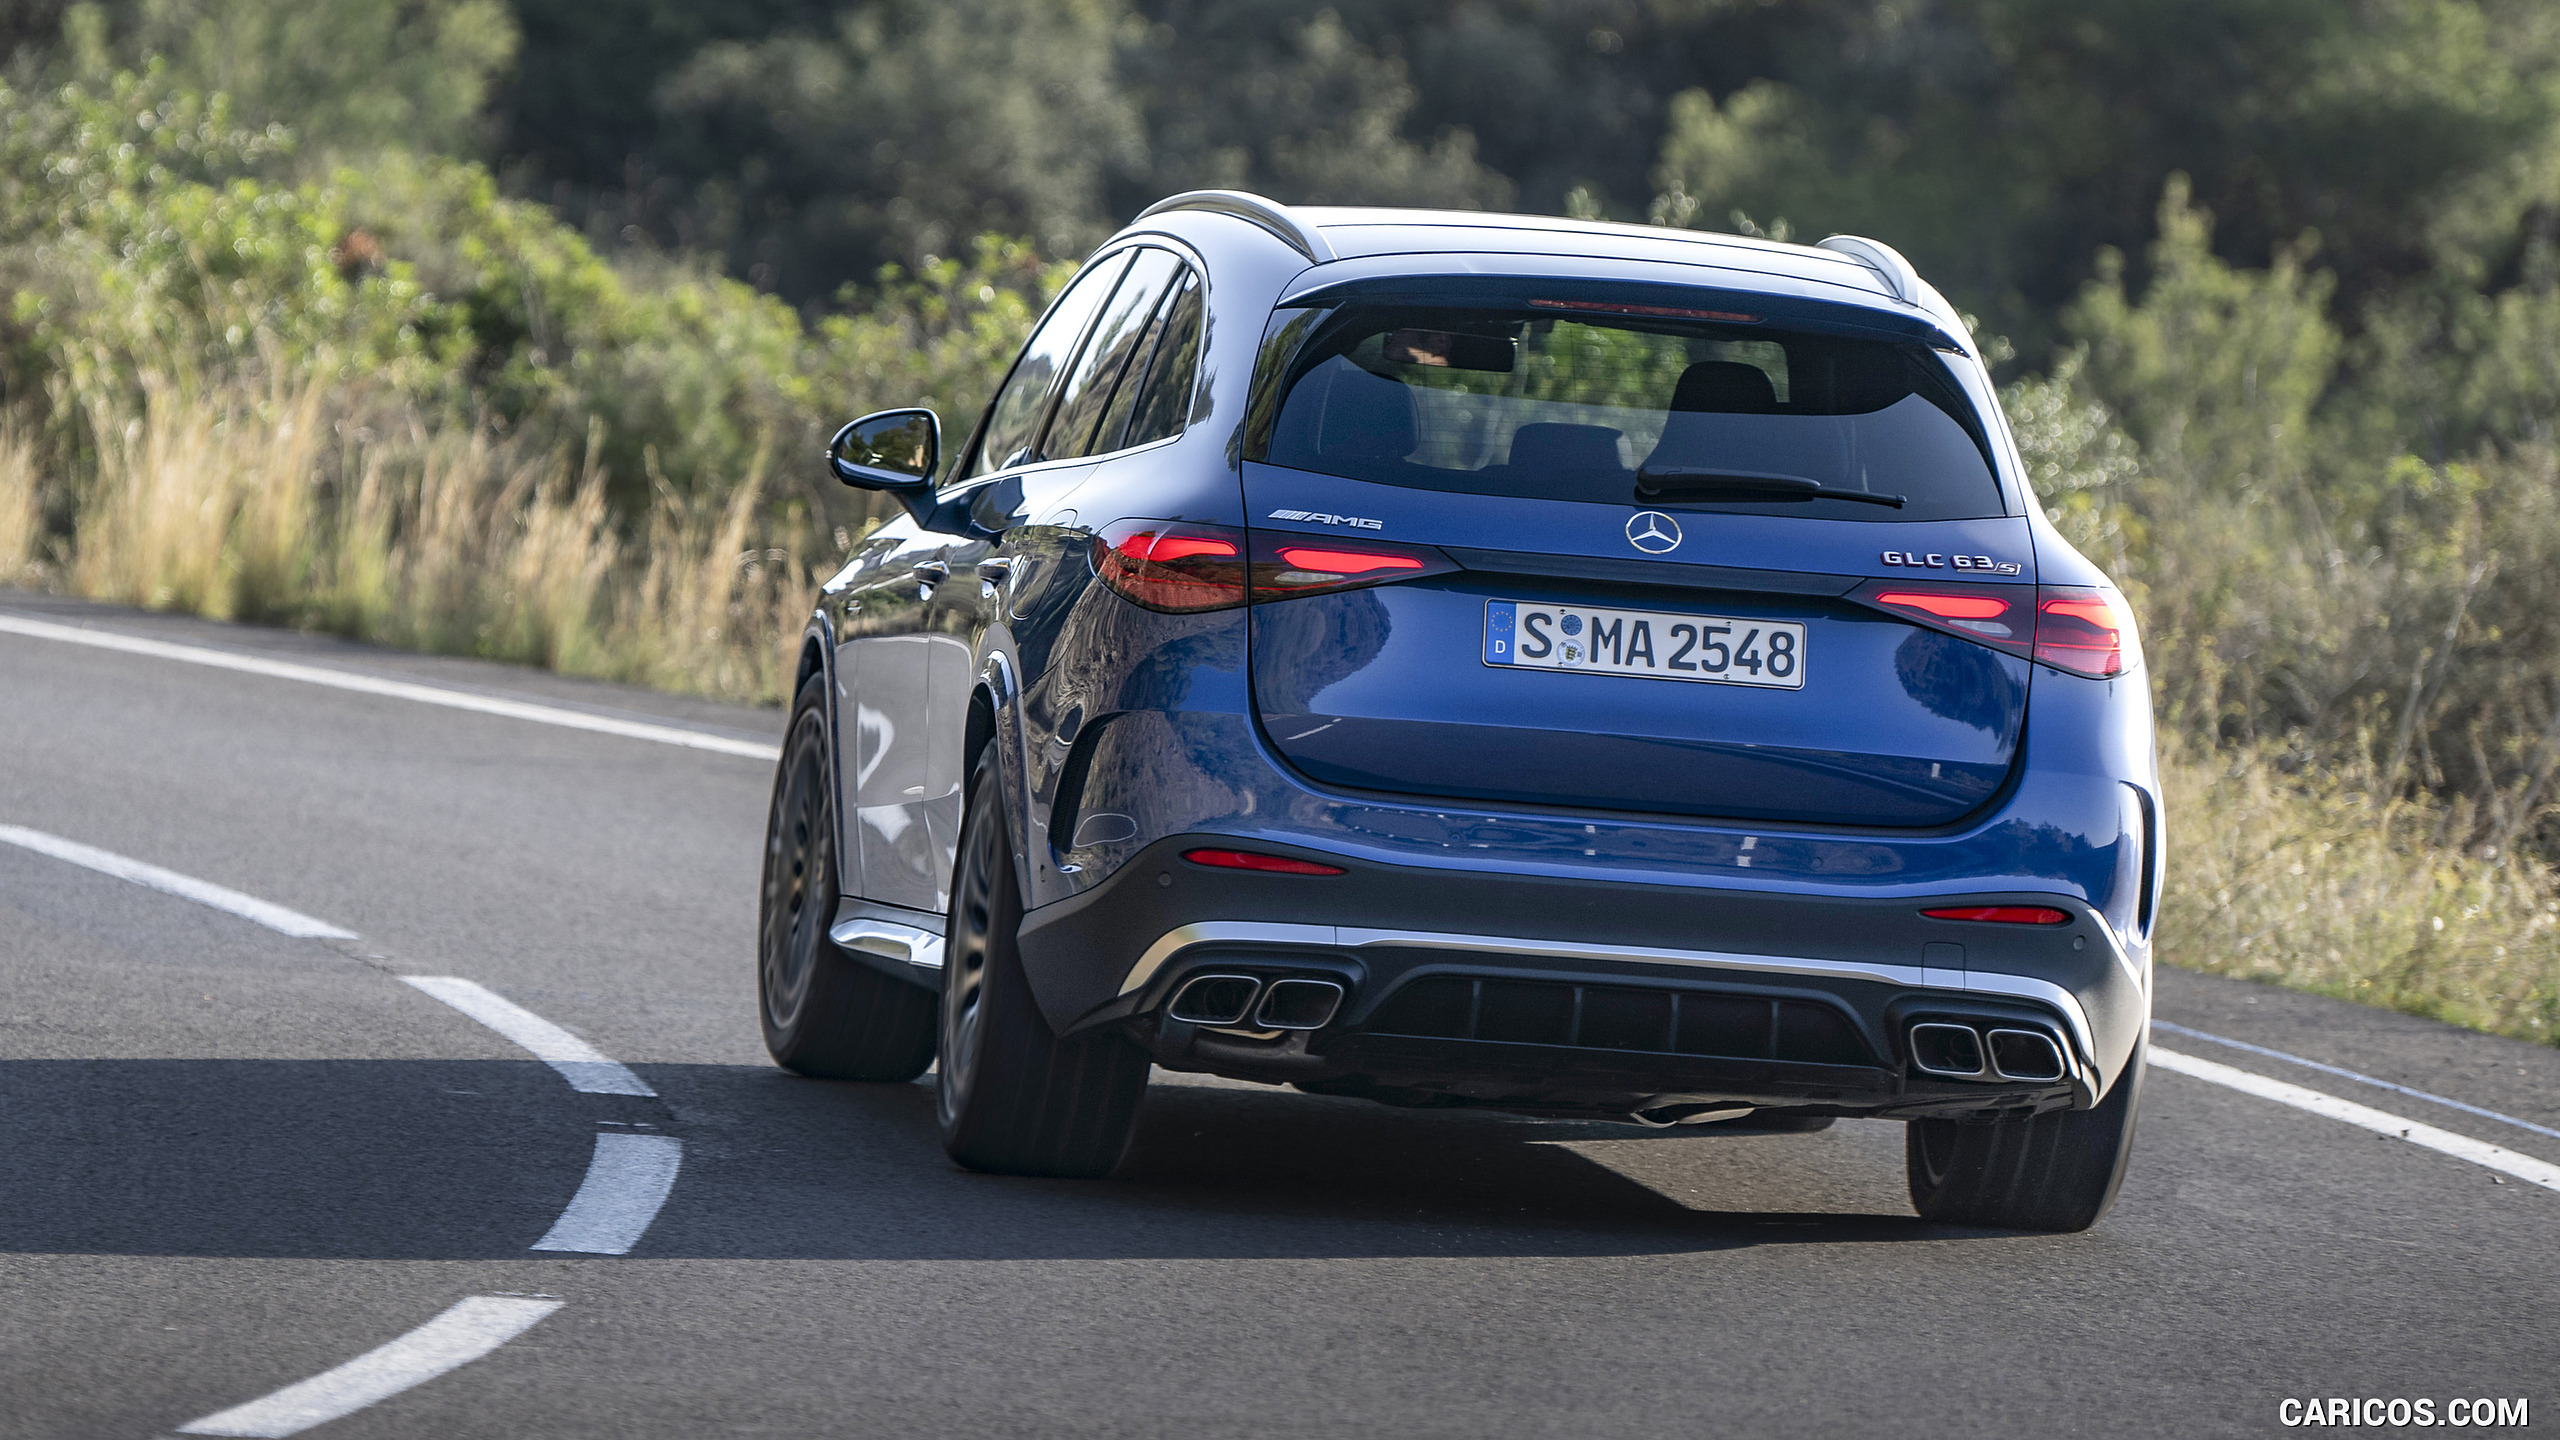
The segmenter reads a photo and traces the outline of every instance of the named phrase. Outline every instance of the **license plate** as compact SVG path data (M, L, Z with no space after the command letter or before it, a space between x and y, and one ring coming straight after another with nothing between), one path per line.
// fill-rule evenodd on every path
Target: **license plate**
M1702 615L1605 609L1496 599L1487 603L1483 659L1485 664L1799 690L1805 682L1806 630L1798 623Z

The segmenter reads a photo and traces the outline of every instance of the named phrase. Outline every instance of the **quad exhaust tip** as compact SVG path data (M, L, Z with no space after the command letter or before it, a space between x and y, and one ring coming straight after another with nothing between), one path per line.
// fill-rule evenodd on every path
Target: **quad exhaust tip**
M1288 978L1273 981L1267 988L1256 1016L1257 1028L1272 1030L1313 1030L1321 1028L1331 1020L1345 996L1344 986L1334 981L1322 979Z
M1191 978L1179 990L1165 1012L1174 1020L1217 1028L1244 1027L1267 1031L1313 1031L1330 1022L1346 995L1343 985L1331 979L1291 977L1265 981L1249 975L1207 974Z
M1252 1012L1262 987L1258 979L1248 976L1211 974L1196 977L1188 981L1175 996L1167 1012L1174 1020L1223 1028L1238 1025Z
M1913 1025L1908 1033L1913 1065L1922 1072L1939 1078L2047 1083L2063 1079L2068 1071L2061 1051L2052 1037L2040 1031L2016 1028L1993 1028L1984 1033L1969 1025L1946 1022L1925 1022Z

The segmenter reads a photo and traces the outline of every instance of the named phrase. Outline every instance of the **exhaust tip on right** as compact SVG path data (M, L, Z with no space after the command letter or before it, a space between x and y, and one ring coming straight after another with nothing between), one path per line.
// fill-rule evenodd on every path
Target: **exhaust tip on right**
M1286 978L1273 981L1267 988L1257 1015L1257 1027L1270 1030L1316 1030L1328 1023L1345 997L1345 988L1335 981L1318 979Z
M2066 1070L2061 1054L2051 1037L2040 1032L2020 1029L1993 1029L1988 1033L1991 1067L2003 1079L2026 1081L2050 1081L2062 1079Z

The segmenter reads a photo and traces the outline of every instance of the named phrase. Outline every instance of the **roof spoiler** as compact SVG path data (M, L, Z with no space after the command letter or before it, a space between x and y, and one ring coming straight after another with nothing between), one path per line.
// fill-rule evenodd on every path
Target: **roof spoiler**
M1933 317L1962 350L1970 352L1975 348L1963 319L1935 288L1922 281L1906 258L1889 245L1864 237L1836 233L1820 241L1817 247L1852 258L1876 273L1884 281L1887 291L1897 299Z
M1247 192L1224 190L1201 190L1174 195L1147 207L1136 218L1142 220L1165 212L1189 210L1223 214L1252 223L1294 248L1312 263L1326 263L1339 257L1319 230L1301 224L1288 208L1275 201Z

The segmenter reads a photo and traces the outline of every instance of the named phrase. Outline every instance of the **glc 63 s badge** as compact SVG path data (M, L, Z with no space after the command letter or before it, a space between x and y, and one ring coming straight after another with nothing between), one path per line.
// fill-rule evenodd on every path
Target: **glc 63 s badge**
M2015 576L2022 574L2021 563L1996 561L1991 557L1982 555L1944 554L1889 550L1881 552L1882 563L1888 566L1933 569L1952 569L1969 573Z

